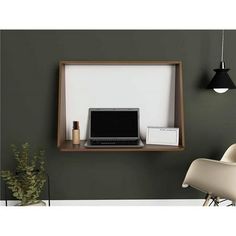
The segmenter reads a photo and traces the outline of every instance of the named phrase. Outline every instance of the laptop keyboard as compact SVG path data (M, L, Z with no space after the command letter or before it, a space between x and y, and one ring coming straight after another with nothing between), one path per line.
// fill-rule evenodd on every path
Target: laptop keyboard
M139 144L139 140L90 140L91 145L135 145Z

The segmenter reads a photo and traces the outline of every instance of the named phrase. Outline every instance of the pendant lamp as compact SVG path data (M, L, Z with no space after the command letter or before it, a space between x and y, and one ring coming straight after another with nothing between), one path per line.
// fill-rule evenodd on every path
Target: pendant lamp
M208 89L213 89L215 92L220 93L224 93L230 89L235 89L236 87L232 80L230 78L228 74L228 71L231 69L226 69L225 66L224 57L223 59L224 53L224 29L222 32L221 52L221 57L220 68L218 69L214 69L215 73L216 72L213 78L209 84L207 88Z

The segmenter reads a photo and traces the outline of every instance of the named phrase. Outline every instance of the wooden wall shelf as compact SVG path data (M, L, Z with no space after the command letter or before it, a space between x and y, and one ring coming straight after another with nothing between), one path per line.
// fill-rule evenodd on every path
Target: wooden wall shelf
M175 146L157 145L153 145L145 144L143 148L89 148L85 148L84 145L85 141L82 140L80 145L74 145L73 146L72 141L68 140L70 141L65 141L60 147L60 151L79 152L115 152L119 151L136 152L147 152L166 151L180 151L184 150L184 147L180 146Z
M184 122L183 99L183 92L182 69L182 65L181 61L61 61L59 65L59 87L58 110L58 126L57 141L57 145L60 151L77 152L94 152L108 151L112 152L121 151L137 151L141 152L166 151L179 151L184 150L185 143L184 136ZM133 65L137 66L148 65L170 65L175 67L175 83L174 94L175 92L174 101L174 114L173 112L174 120L174 127L179 127L179 146L146 145L142 148L102 148L91 149L83 147L85 141L81 140L81 146L73 145L71 140L67 140L68 135L66 130L68 130L66 118L67 116L66 111L66 76L65 69L67 65L106 65Z

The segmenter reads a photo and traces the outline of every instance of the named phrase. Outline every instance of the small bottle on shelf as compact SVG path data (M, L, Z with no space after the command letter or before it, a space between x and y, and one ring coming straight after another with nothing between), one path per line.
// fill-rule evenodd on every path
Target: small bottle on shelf
M80 135L79 122L77 121L73 121L72 137L72 143L75 145L79 145L80 143Z

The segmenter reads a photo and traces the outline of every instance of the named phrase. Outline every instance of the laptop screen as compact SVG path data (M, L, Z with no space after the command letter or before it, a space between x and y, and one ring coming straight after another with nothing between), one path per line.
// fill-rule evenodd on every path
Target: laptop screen
M91 124L90 131L90 137L93 138L107 137L111 138L128 137L138 137L139 134L138 129L138 109L134 110L129 110L91 110L90 117L90 126Z

